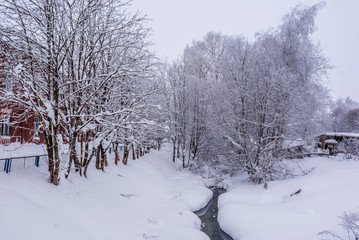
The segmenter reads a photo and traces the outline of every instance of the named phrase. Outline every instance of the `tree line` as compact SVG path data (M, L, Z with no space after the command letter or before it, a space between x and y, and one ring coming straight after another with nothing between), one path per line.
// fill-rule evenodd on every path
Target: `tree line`
M172 161L180 161L183 168L199 169L220 168L246 172L254 183L265 183L273 178L285 175L286 169L281 166L281 161L285 156L288 142L311 138L327 128L329 99L324 80L331 67L319 44L314 42L311 36L315 30L315 17L324 4L320 3L313 6L299 5L286 15L279 26L257 34L253 42L241 36L230 36L213 32L207 33L204 38L186 47L181 57L171 63L161 63L149 49L151 43L147 40L151 29L146 26L148 19L139 13L131 13L128 9L130 3L116 0L70 0L66 1L46 0L33 0L15 1L5 0L0 4L1 24L1 39L8 47L23 55L22 62L10 70L12 77L22 90L17 94L1 89L1 100L20 103L30 111L38 113L45 138L49 160L50 181L56 185L59 176L60 164L67 164L66 176L74 165L76 171L85 175L91 159L96 158L96 168L103 170L106 164L106 153L111 146L116 152L116 165L119 160L118 146L124 146L122 162L126 164L130 155L135 158L143 154L145 148L160 143L164 138L172 144ZM62 133L68 142L69 154L64 158L63 153Z
M258 34L252 43L241 36L228 36L218 33L210 32L200 41L195 41L185 49L182 58L168 66L166 75L167 89L166 96L173 148L173 161L177 158L182 160L183 167L203 164L217 166L226 163L231 164L230 168L247 172L251 180L256 183L265 183L273 178L285 174L285 170L279 165L285 155L288 142L300 139L308 139L323 130L323 121L326 114L328 97L323 80L331 67L321 49L319 44L314 43L311 36L315 29L314 19L323 3L311 7L299 5L286 15L279 26ZM198 157L202 162L194 161Z

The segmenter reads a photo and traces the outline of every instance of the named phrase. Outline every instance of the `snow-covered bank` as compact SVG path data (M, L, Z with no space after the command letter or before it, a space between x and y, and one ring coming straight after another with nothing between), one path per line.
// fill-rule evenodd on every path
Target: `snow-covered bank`
M155 151L138 160L130 161L128 166L109 166L105 172L96 171L93 166L89 171L89 179L82 178L74 174L70 175L69 180L62 178L59 187L47 183L48 174L44 161L38 169L34 166L12 171L9 175L0 170L0 239L19 240L27 239L46 240L51 239L82 240L141 240L145 239L172 240L204 240L209 238L200 229L201 220L192 212L205 206L211 197L212 192L204 186L201 180L187 171L178 171L171 161L169 149L165 148L159 152Z
M0 144L0 159L5 158L9 158L22 157L27 156L42 155L46 154L46 146L43 144L37 144L31 143L21 144L18 142L7 145L4 145Z
M219 214L218 218L221 228L236 240L302 240L321 239L317 234L322 231L329 230L346 237L346 233L337 225L341 222L338 216L342 216L344 212L357 212L359 208L359 161L348 161L337 158L316 157L303 160L308 165L316 166L315 170L308 175L287 180L270 182L269 189L265 190L262 186L242 183L231 189L226 193L220 196L219 203ZM291 196L289 195L301 189L300 193Z

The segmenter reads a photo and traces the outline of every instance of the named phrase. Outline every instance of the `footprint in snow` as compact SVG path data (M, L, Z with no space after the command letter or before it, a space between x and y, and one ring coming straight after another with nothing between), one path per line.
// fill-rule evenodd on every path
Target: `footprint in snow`
M137 195L131 194L121 194L122 197L126 198L130 198L135 196Z
M158 217L153 217L155 216L148 218L147 221L148 223L153 225L157 225L158 221L159 222L157 218Z
M147 240L148 239L152 239L157 240L158 238L158 236L156 235L152 235L145 233L143 233L142 236L142 238Z

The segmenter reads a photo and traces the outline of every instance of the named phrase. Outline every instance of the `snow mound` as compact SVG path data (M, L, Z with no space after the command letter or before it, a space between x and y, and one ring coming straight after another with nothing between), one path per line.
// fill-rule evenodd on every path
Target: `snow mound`
M359 161L344 161L337 158L324 158L318 157L314 158L304 159L303 161L316 167L313 172L307 175L287 180L275 181L269 183L269 190L264 189L262 185L253 185L249 183L242 183L231 189L226 193L220 196L219 203L219 213L218 218L221 228L236 240L252 240L275 239L282 240L287 239L294 240L313 239L321 239L317 234L322 231L327 230L336 232L340 231L338 215L339 217L345 212L353 212L358 210L359 204L359 190L358 186L359 180Z

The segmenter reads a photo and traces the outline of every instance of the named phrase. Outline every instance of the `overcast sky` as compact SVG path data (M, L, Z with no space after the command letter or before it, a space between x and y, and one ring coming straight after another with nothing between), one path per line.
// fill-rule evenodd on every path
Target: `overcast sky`
M253 41L255 32L264 31L270 27L275 27L281 23L281 18L299 3L311 5L321 1L310 0L221 0L132 0L133 8L138 10L152 19L147 25L152 28L152 35L151 40L154 44L153 49L159 57L166 58L171 61L181 55L184 48L194 40L201 40L207 32L214 31L229 35L237 35L242 34ZM316 19L317 31L314 36L315 41L320 41L325 54L330 58L331 62L335 67L331 72L328 81L328 85L334 98L344 98L348 96L359 102L359 0L326 0L327 4L319 13Z

